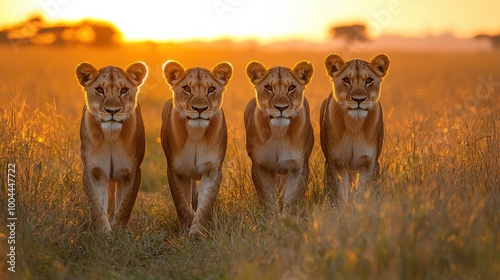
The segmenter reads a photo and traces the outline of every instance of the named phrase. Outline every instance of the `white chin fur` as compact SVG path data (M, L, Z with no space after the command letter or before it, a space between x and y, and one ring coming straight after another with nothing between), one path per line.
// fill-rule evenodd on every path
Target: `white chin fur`
M349 110L349 112L348 113L350 117L355 118L364 118L368 115L368 111L364 110L359 110L359 109L357 110Z
M290 119L286 118L272 118L270 122L272 126L277 126L281 127L285 126L289 126L290 122Z
M188 120L188 125L192 127L207 128L209 124L209 120L201 119L192 119Z
M122 128L122 124L117 122L111 121L107 122L102 122L101 124L101 128L105 131L111 131L120 130Z

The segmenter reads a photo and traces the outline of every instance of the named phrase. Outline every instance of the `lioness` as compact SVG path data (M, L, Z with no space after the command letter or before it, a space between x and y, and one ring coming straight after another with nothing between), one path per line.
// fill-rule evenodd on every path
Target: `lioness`
M76 76L85 93L86 104L84 105L80 131L81 145L81 154L84 167L83 176L83 186L90 205L92 227L99 230L110 231L112 227L118 226L125 227L129 220L131 213L139 188L141 177L140 165L143 159L145 151L145 137L144 126L140 108L137 99L139 89L147 76L148 70L145 64L141 62L130 64L125 71L115 66L108 66L98 70L92 65L88 63L80 63L76 69ZM108 219L108 206L110 206Z
M203 235L206 230L206 226L211 214L220 186L222 175L221 167L225 156L227 145L227 131L224 114L222 108L223 94L232 74L232 66L228 63L221 63L215 66L212 71L202 68L192 68L187 70L179 63L175 61L167 61L163 67L164 75L173 93L173 98L168 100L164 105L162 113L161 142L167 161L167 173L169 185L176 209L177 215L182 227L189 230L190 235ZM195 181L201 180L198 193Z
M268 69L259 62L252 62L248 64L246 70L248 78L255 88L256 97L250 100L245 109L244 118L246 133L246 146L247 152L252 162L252 178L260 201L269 206L273 206L278 198L278 186L280 175L284 175L283 211L286 213L293 209L300 201L306 191L309 172L308 164L314 141L313 131L310 121L310 114L308 102L303 93L313 74L313 67L310 62L302 61L295 65L293 70L285 67L279 66Z
M368 185L372 184L379 174L379 164L378 159L382 149L384 134L384 127L382 109L379 101L382 79L387 73L389 66L389 58L384 54L380 54L372 58L370 62L356 59L345 62L339 55L331 54L325 59L325 65L328 75L332 78L333 86L333 92L323 101L320 111L320 133L321 147L325 157L325 185L331 200L341 198L347 201L349 192L349 185L354 186L359 172L358 192L362 193Z

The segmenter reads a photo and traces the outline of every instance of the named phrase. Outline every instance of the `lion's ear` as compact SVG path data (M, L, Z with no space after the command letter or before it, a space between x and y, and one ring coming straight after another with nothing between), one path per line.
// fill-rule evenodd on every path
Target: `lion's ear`
M385 54L380 54L374 57L373 57L370 63L370 67L381 77L385 76L386 75L389 68L390 62L389 57Z
M212 69L212 73L217 80L224 86L228 84L229 81L232 76L233 70L233 68L231 64L227 62L222 62L217 65Z
M328 75L333 78L336 74L337 75L345 64L345 63L344 59L340 56L336 54L331 54L326 57L325 61L325 65L327 72Z
M137 62L128 66L125 72L128 78L132 81L134 85L139 86L143 84L148 74L148 69L145 63L141 62Z
M257 61L253 61L248 64L246 68L246 72L249 79L251 83L255 85L259 83L265 78L266 74L267 71L265 66Z
M163 66L164 77L165 77L167 82L170 86L174 86L175 85L183 78L185 71L184 67L178 62L176 61L170 60L166 62Z
M88 85L97 78L98 74L98 72L96 68L91 64L86 62L83 62L76 67L76 76L80 84L80 85L85 86L84 87Z
M303 82L304 85L309 83L313 74L314 71L312 63L307 61L301 61L294 66L293 71L296 75L299 80Z

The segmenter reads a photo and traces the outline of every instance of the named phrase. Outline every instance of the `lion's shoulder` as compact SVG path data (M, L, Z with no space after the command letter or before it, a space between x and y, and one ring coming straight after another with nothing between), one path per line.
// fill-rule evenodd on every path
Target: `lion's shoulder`
M172 108L172 99L170 99L166 101L162 109L162 119L168 118L166 117L169 115Z

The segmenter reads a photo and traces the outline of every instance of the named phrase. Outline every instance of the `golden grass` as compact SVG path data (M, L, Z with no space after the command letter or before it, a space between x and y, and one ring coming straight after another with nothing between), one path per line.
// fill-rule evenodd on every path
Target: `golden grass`
M351 202L333 206L325 203L322 184L323 157L319 148L318 114L320 102L327 96L330 86L322 62L327 53L290 51L268 52L264 49L219 50L177 46L136 45L112 49L67 49L26 47L15 53L9 47L0 47L0 58L0 159L2 187L0 191L0 278L11 277L19 279L124 279L221 279L416 279L493 279L500 274L500 93L500 70L495 62L500 60L500 53L454 54L388 53L392 60L388 76L383 86L382 101L386 124L386 138L381 158L382 172L377 186L364 197L354 197ZM150 68L150 75L143 89L140 100L146 124L147 146L141 190L127 231L117 231L108 237L89 231L89 215L81 183L82 166L79 153L79 121L84 98L74 76L74 68L80 61L89 61L100 67L110 64L124 67L136 60L145 61ZM228 120L230 143L224 166L223 184L220 191L209 238L195 241L187 239L180 233L166 181L165 160L158 141L162 105L171 95L163 80L160 66L169 58L178 60L188 67L200 66L210 68L220 61L232 61L235 73L225 97L224 110ZM312 61L316 68L313 81L306 91L311 104L316 143L310 165L312 171L304 211L296 218L284 220L259 208L249 174L249 161L244 150L243 109L253 93L244 71L246 62L257 59L269 66L280 64L290 67L303 58ZM17 167L18 226L16 233L16 274L6 271L7 230L5 226L7 206L7 165L14 162ZM373 54L361 53L360 58L369 59Z

